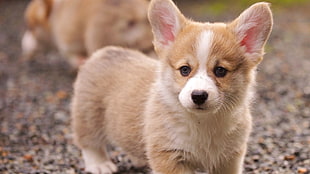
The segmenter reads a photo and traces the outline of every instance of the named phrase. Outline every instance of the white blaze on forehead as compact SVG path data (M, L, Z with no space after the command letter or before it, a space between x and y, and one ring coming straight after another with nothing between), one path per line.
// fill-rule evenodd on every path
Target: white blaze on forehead
M196 73L193 77L195 79L200 79L201 82L197 82L199 83L194 86L197 88L202 88L203 91L206 85L205 83L209 84L212 80L207 74L207 61L210 54L211 48L213 41L213 32L210 30L204 30L197 39L196 44L197 44L196 47L197 56L196 54L199 64L198 70Z
M196 55L199 62L199 69L201 68L206 67L207 59L210 53L211 46L213 42L213 35L214 35L212 31L210 30L204 30L197 39L196 43L197 55Z

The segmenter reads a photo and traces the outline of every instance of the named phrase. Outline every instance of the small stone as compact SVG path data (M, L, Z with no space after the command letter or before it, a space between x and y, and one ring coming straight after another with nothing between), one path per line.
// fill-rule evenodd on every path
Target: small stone
M260 156L258 155L254 155L252 158L254 162L259 162Z
M70 168L71 169L67 169L65 173L70 174L75 174L75 173L74 169Z
M70 117L66 114L67 113L63 111L59 111L55 113L55 119L62 122L67 122L69 118Z
M292 160L293 160L297 157L294 155L288 155L284 157L284 159L289 161Z
M4 157L8 156L8 152L2 151L1 154L2 157Z
M307 172L309 171L305 168L298 168L298 173L302 173L302 174Z
M68 93L62 90L60 90L56 93L56 97L60 100L65 99L69 96Z
M24 160L25 160L29 162L32 162L33 160L33 156L31 155L25 155L23 156Z

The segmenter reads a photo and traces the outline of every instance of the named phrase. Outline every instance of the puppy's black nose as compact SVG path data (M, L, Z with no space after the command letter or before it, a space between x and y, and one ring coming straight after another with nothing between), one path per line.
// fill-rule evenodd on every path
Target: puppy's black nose
M195 104L200 105L204 104L208 97L208 93L206 91L200 90L194 90L191 95L192 100Z

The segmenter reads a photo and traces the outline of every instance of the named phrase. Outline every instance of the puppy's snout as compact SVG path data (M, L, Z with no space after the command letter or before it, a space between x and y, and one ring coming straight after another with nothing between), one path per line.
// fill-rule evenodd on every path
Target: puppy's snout
M208 93L206 91L200 90L194 90L191 94L191 96L192 100L195 104L200 105L204 104L205 102L208 98Z

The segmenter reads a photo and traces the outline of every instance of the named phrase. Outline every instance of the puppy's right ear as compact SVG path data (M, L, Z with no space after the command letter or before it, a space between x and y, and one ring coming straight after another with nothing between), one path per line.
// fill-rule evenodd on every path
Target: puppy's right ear
M160 52L165 51L170 48L173 43L175 40L175 38L181 29L184 24L185 20L185 17L181 14L179 10L171 0L152 0L149 9L148 16L150 23L151 24L154 37L154 46L157 52Z

